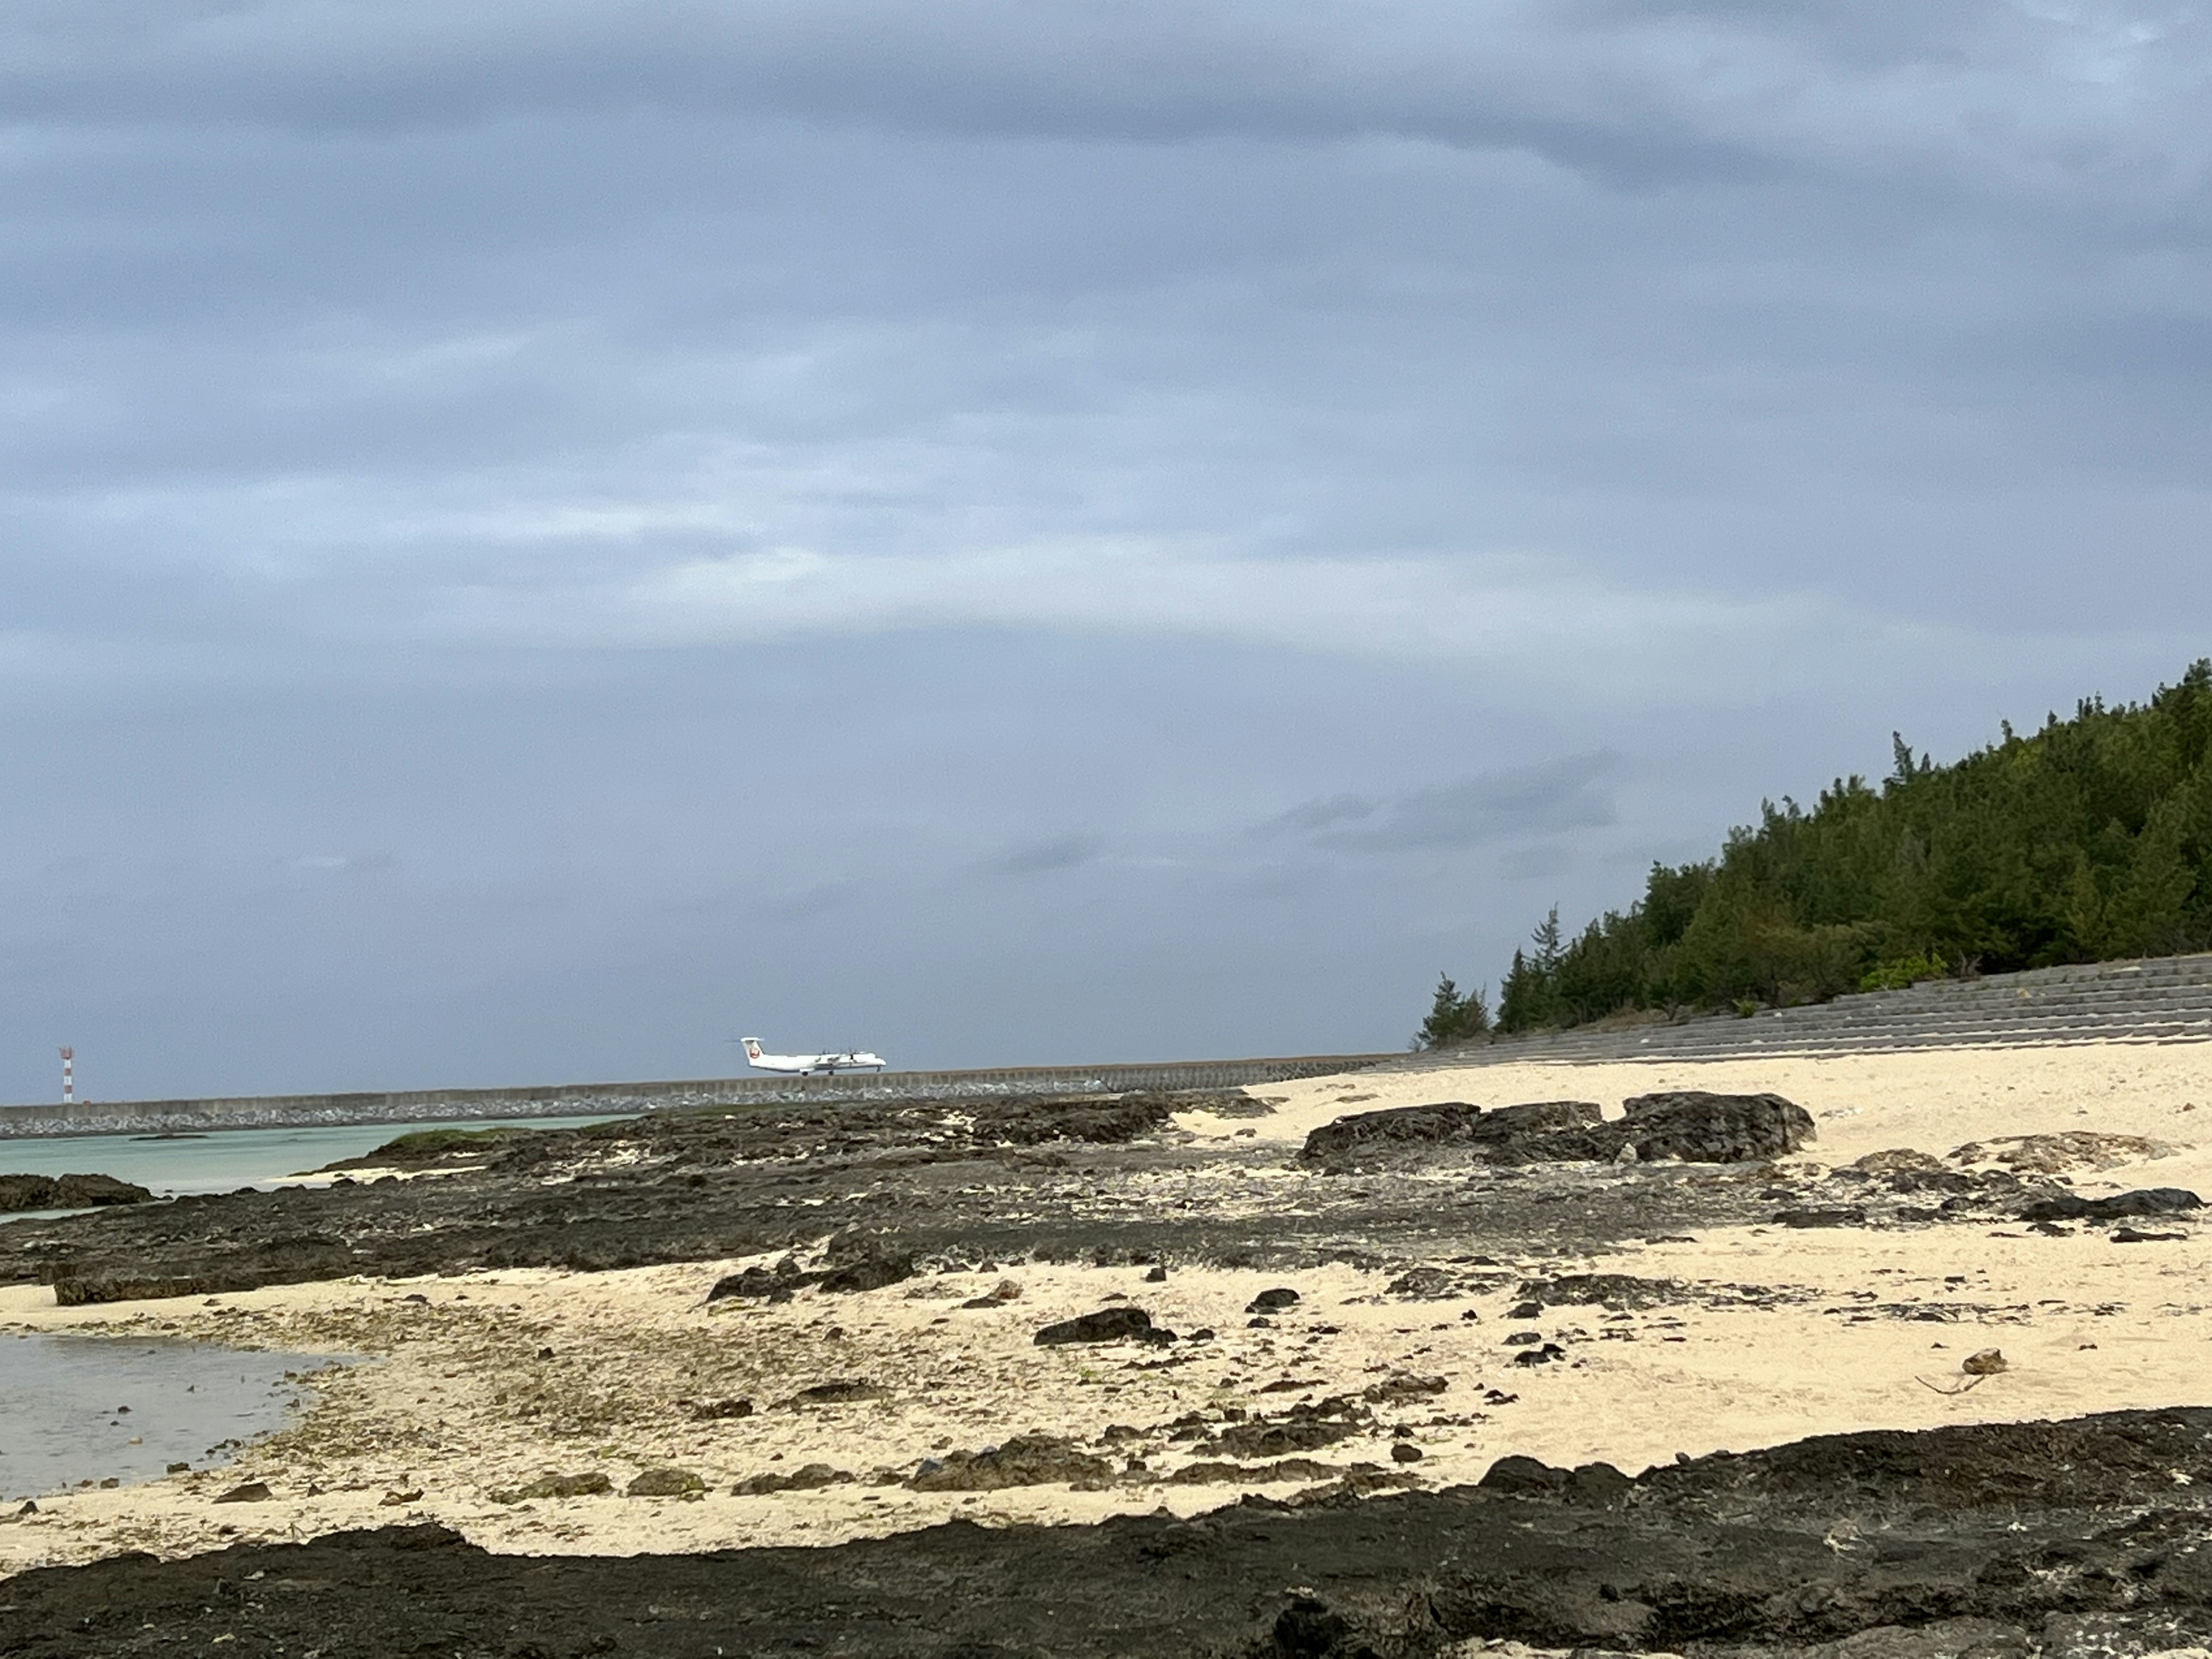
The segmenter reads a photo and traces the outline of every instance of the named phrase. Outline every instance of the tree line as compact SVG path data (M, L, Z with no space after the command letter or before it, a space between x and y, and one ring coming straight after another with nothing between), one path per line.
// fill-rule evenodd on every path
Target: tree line
M2005 724L2000 741L1941 766L1894 736L1893 771L1876 788L1857 775L1836 781L1808 811L1790 799L1763 803L1759 823L1732 830L1717 858L1674 866L1654 863L1638 901L1564 933L1556 906L1514 956L1492 1012L1483 990L1462 992L1446 976L1416 1042L1435 1048L1487 1035L1579 1025L1630 1010L1673 1013L1820 1002L1847 991L1902 988L1925 979L2202 950L2212 945L2212 659L2202 659L2142 705L2082 701L2074 715L2023 736Z

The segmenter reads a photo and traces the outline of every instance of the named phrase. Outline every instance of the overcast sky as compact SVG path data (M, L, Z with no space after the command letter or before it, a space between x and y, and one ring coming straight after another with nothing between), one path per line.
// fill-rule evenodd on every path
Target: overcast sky
M0 15L0 1097L50 1099L65 1041L93 1097L731 1074L741 1034L782 1047L866 1044L909 1066L1401 1048L1440 970L1485 982L1553 902L1571 923L1634 897L1649 860L1704 855L1761 799L1887 768L1893 728L1943 758L2088 694L2139 699L2211 648L2212 25L2197 5L1116 1L1112 3L17 0Z

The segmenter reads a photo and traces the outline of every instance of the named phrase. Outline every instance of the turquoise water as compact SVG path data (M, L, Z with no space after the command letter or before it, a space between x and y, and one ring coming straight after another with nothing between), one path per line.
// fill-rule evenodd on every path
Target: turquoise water
M282 1427L304 1393L289 1376L335 1363L326 1357L236 1351L196 1344L102 1336L0 1334L0 1497L14 1502L105 1480L127 1483L160 1477L175 1462L202 1468L227 1461L237 1444ZM608 1120L601 1116L520 1119L453 1125L409 1123L221 1131L194 1138L161 1139L116 1135L0 1139L0 1173L97 1172L143 1185L164 1197L254 1187L368 1152L399 1134L429 1127L567 1128Z
M0 1336L0 1496L12 1501L106 1480L127 1483L160 1477L174 1462L204 1468L227 1462L239 1443L280 1428L305 1396L294 1376L337 1362L323 1357L240 1351L179 1342L43 1334Z
M246 1186L264 1186L283 1176L311 1170L337 1160L361 1156L401 1134L424 1128L507 1127L551 1128L581 1127L623 1114L589 1116L505 1119L461 1122L416 1122L213 1131L202 1137L174 1139L113 1135L0 1139L0 1174L101 1173L143 1185L162 1196L228 1192Z

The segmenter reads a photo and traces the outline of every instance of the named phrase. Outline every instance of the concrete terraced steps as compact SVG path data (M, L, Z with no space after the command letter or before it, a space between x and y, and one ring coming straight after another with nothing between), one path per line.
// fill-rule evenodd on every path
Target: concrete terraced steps
M1747 1018L1720 1014L1681 1022L1531 1035L1385 1062L1390 1070L1547 1060L1749 1057L1895 1049L2096 1042L2212 1042L2212 953L2185 956L2055 968L1969 980L1929 981L1907 990L1852 994L1823 1005L1761 1012Z

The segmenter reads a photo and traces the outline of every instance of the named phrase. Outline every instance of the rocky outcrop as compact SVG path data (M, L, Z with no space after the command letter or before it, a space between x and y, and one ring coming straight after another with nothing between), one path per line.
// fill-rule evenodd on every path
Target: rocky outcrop
M1035 1346L1058 1346L1132 1340L1159 1340L1163 1336L1145 1310L1127 1304L1109 1307L1044 1327L1035 1333Z
M1676 1091L1634 1097L1624 1103L1624 1119L1615 1127L1643 1161L1667 1158L1703 1163L1736 1163L1777 1158L1794 1152L1815 1137L1815 1127L1808 1112L1780 1096L1770 1093L1739 1095L1698 1091Z
M1035 1432L1013 1436L1001 1444L974 1452L955 1451L925 1460L906 1485L916 1491L983 1491L1051 1484L1095 1487L1110 1481L1114 1471L1104 1459L1078 1450L1067 1438Z
M47 1218L19 1218L0 1233L0 1284L52 1284L64 1304L225 1293L286 1283L545 1267L580 1273L738 1258L714 1291L723 1299L902 1295L909 1267L975 1300L1009 1263L1034 1259L1115 1262L1146 1271L1164 1262L1233 1261L1273 1274L1342 1249L1348 1237L1394 1267L1390 1297L1461 1297L1480 1289L1480 1250L1526 1257L1540 1240L1547 1251L1764 1221L1781 1199L1750 1183L1636 1179L1632 1163L1592 1182L1587 1158L1662 1151L1670 1114L1603 1123L1588 1103L1538 1103L1530 1109L1454 1109L1473 1146L1404 1144L1409 1170L1459 1160L1474 1181L1455 1200L1469 1261L1432 1268L1434 1191L1413 1204L1388 1180L1366 1194L1337 1191L1321 1206L1299 1197L1306 1182L1271 1182L1240 1192L1233 1220L1207 1206L1158 1203L1154 1171L1192 1158L1195 1148L1054 1142L983 1146L927 1103L725 1117L687 1115L515 1135L434 1180L386 1180L175 1199ZM1969 1189L1978 1215L2006 1219L2036 1196L2008 1173L1939 1170L1889 1176ZM1240 1146L1194 1167L1209 1192L1251 1152ZM1880 1201L1879 1193L1808 1193L1792 1202ZM1785 1122L1755 1145L1786 1147L1803 1127ZM1009 1317L994 1301L957 1316L964 1322ZM1366 1119L1395 1138L1404 1116ZM1257 1278L1245 1294L1290 1280Z
M76 1261L65 1260L46 1267L58 1305L69 1306L179 1296L233 1293L270 1284L339 1278L357 1269L357 1260L343 1239L326 1233L298 1231L295 1226L260 1243L252 1266L232 1261L210 1272L176 1272L166 1252L149 1252L148 1258L118 1265L119 1270L87 1272ZM148 1217L175 1222L190 1200L145 1206ZM103 1230L112 1229L127 1218L98 1218Z
M1340 1476L1342 1491L1288 1502L1253 1495L1203 1515L1125 1515L1096 1526L937 1525L830 1547L599 1556L490 1554L435 1524L387 1528L166 1559L143 1553L15 1574L0 1611L0 1650L108 1659L149 1651L324 1652L339 1659L428 1650L495 1653L835 1653L854 1659L994 1653L1090 1659L1210 1654L1261 1659L1426 1656L1500 1647L1705 1655L1709 1659L2106 1659L2203 1647L2212 1634L2212 1582L2201 1547L2212 1474L2212 1410L2179 1408L2048 1422L1966 1424L1920 1431L1872 1431L1666 1463L1632 1478L1600 1463L1559 1469L1525 1457L1500 1458L1478 1486L1356 1500L1383 1476L1305 1458L1257 1465L1192 1464L1178 1481L1243 1485Z
M548 1474L517 1488L493 1492L492 1496L495 1503L510 1504L539 1500L611 1494L614 1487L611 1477L600 1470L575 1474Z
M1477 1484L1482 1490L1514 1493L1562 1493L1602 1500L1628 1491L1634 1483L1610 1463L1595 1462L1571 1468L1551 1467L1527 1455L1511 1455L1496 1460Z
M824 1267L802 1272L793 1257L785 1256L771 1267L755 1265L717 1280L706 1295L708 1304L732 1298L763 1299L774 1303L787 1302L801 1288L814 1286L825 1292L849 1294L884 1288L912 1278L916 1269L912 1252L874 1242L832 1241Z
M229 1289L243 1288L211 1277L117 1274L59 1278L52 1283L57 1306L65 1307L218 1293Z
M2179 1214L2203 1208L2202 1200L2194 1191L2175 1188L2160 1188L2134 1190L2100 1199L2086 1199L2073 1193L2060 1193L2030 1203L2021 1211L2021 1219L2032 1222L2072 1220L2102 1221Z
M705 1483L702 1478L690 1471L672 1467L653 1467L641 1470L625 1487L625 1495L631 1497L685 1497L703 1492Z
M798 1391L785 1403L787 1407L799 1407L864 1403L890 1398L890 1389L866 1379L845 1378L832 1380L805 1388Z
M1960 1165L1994 1163L2021 1175L2060 1175L2083 1169L2100 1170L2173 1155L2178 1149L2167 1143L2137 1136L2088 1131L2069 1131L1997 1137L1986 1141L1966 1143L1948 1153L1948 1161Z
M1594 1273L1559 1275L1522 1281L1516 1294L1525 1301L1544 1306L1600 1306L1613 1310L1650 1308L1688 1301L1689 1289L1676 1279L1650 1279L1617 1273Z
M48 1210L83 1209L149 1202L155 1196L148 1188L102 1174L90 1173L54 1176L25 1174L0 1175L0 1213Z
M1623 1118L1606 1122L1596 1103L1576 1101L1534 1103L1487 1110L1465 1103L1451 1102L1362 1113L1339 1119L1310 1133L1300 1155L1302 1161L1330 1173L1456 1156L1507 1164L1581 1161L1736 1163L1772 1158L1796 1151L1815 1136L1813 1119L1803 1109L1777 1095L1677 1091L1635 1097L1625 1103Z
M1523 1139L1597 1125L1603 1115L1596 1103L1570 1101L1527 1103L1489 1110L1464 1102L1446 1102L1364 1112L1341 1117L1310 1133L1301 1153L1302 1161L1329 1170L1423 1158L1449 1149L1478 1152L1493 1158L1516 1162L1515 1149Z
M834 1485L852 1483L855 1477L850 1473L819 1462L806 1464L787 1473L769 1472L741 1479L732 1488L733 1496L773 1495L788 1492L819 1490Z

